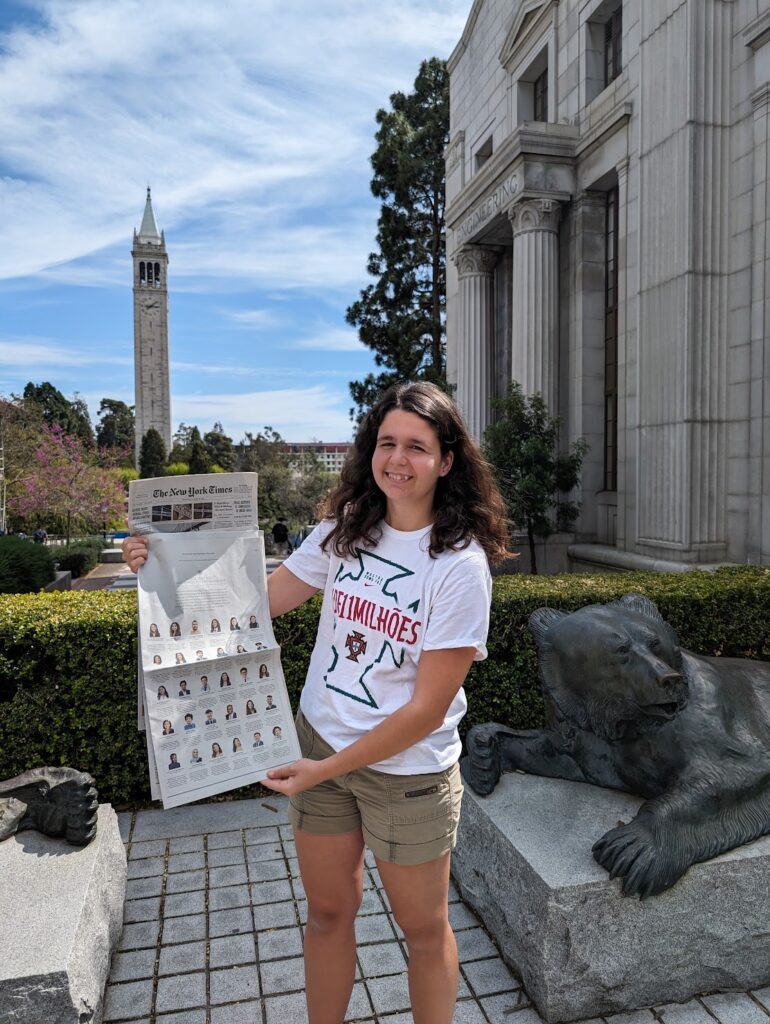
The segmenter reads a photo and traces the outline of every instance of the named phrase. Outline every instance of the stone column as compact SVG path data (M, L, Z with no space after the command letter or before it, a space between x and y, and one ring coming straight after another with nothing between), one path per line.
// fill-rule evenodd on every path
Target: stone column
M480 440L489 421L489 406L492 386L491 363L494 323L494 293L493 278L497 255L495 251L478 246L470 245L461 248L454 257L459 277L459 306L457 351L457 389L455 397L473 437Z
M512 341L512 378L520 383L525 394L541 392L551 415L558 415L558 312L559 294L558 271L558 228L560 216L560 203L549 199L525 199L515 204L509 211L513 232Z

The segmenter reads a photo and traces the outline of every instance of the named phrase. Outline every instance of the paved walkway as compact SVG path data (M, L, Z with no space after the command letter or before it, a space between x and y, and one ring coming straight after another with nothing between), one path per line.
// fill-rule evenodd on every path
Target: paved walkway
M119 948L115 954L105 1000L104 1024L304 1024L305 1016L301 951L306 904L283 797L196 805L161 812L153 810L118 816L129 860L125 923ZM367 852L364 899L357 922L358 970L347 1021L369 1024L409 1024L405 948L372 859ZM452 891L450 915L460 949L461 977L455 1024L543 1024L517 978L507 968L479 921ZM686 1003L594 1019L590 1024L716 1024L770 1024L770 990L712 995Z

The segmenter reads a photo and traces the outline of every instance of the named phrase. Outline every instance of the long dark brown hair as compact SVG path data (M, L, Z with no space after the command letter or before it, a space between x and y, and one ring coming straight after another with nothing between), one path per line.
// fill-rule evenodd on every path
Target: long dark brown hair
M322 510L323 517L336 522L323 542L323 547L330 543L338 555L353 556L359 546L374 547L382 534L378 527L386 514L386 497L375 482L371 466L380 427L386 415L396 409L414 413L431 425L439 441L442 456L452 452L453 461L449 472L438 479L433 501L433 521L429 551L433 557L448 549L463 549L474 539L481 545L491 562L497 562L506 556L507 528L505 506L486 461L468 432L457 407L448 395L430 382L396 384L384 394L363 418L342 471L339 483L327 498Z

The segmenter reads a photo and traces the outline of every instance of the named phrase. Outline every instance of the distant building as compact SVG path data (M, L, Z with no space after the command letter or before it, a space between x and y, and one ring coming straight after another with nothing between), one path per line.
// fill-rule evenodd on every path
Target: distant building
M338 443L308 442L306 443L287 443L282 446L282 450L290 462L301 464L302 460L309 456L315 456L327 472L340 474L348 452L352 446L351 443Z
M570 564L624 567L722 562L770 563L770 206L767 201L770 160L770 1L764 0L474 0L460 41L449 59L451 124L447 156L447 364L450 383L476 437L490 421L490 397L503 394L508 380L518 380L526 393L542 392L551 412L562 416L566 442L583 435L591 445L583 470L581 514Z
M132 252L133 262L135 391L136 457L138 465L141 442L148 429L153 426L161 435L169 452L171 447L171 422L168 349L168 306L167 273L168 259L163 231L159 234L152 207L150 190L148 186L145 208L139 232L134 231Z

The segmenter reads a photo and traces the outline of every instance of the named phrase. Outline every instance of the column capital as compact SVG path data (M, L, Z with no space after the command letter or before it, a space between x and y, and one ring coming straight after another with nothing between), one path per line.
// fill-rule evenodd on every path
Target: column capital
M628 174L630 159L626 156L616 164L616 171L619 185L623 183Z
M557 233L559 224L561 209L561 204L556 200L545 198L530 198L520 200L508 209L508 214L513 230L514 236L530 231L548 231Z
M492 274L499 254L493 249L475 245L466 245L459 248L452 258L456 265L460 278L476 274Z

